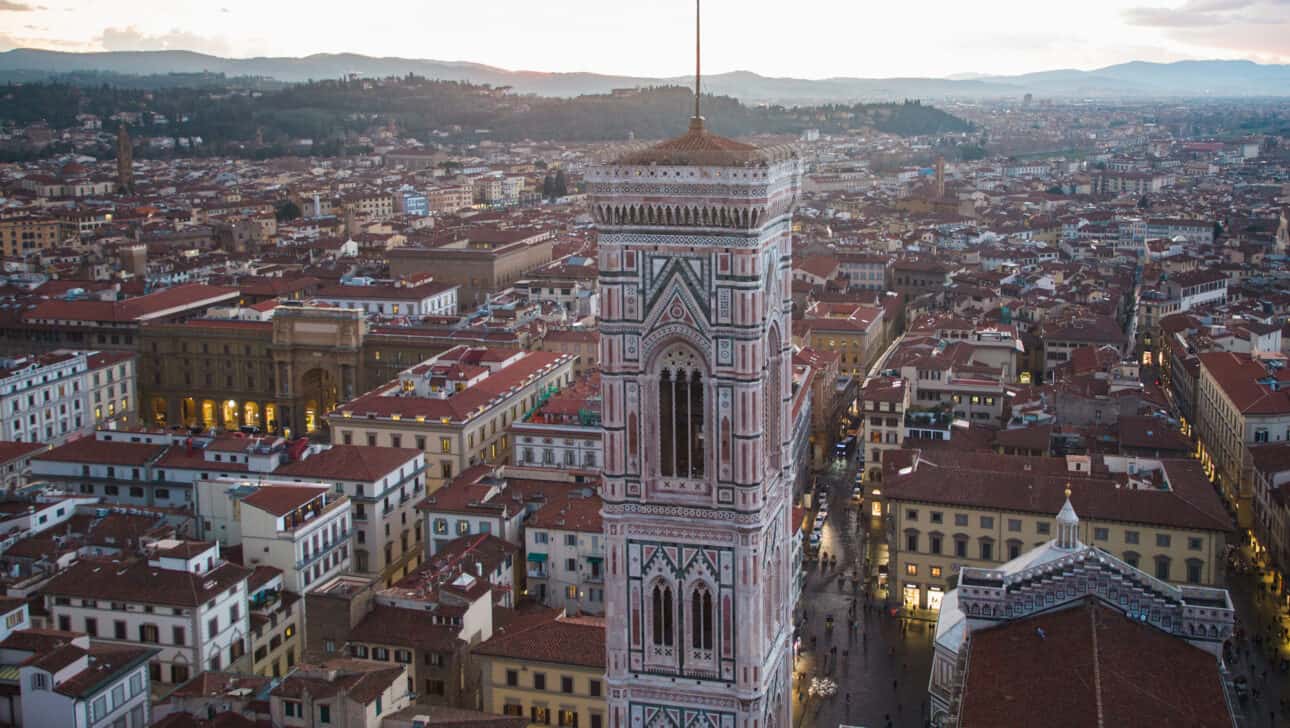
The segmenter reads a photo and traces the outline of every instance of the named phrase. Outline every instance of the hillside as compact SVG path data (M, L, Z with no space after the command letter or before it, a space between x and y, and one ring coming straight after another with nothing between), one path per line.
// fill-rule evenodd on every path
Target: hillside
M313 139L316 153L327 153L380 125L396 123L401 133L418 139L469 142L484 138L505 141L529 139L587 141L664 138L683 132L692 109L693 91L680 85L568 98L524 97L486 86L404 77L379 80L329 81L292 84L279 89L252 90L230 82L227 86L209 85L210 78L203 75L201 87L153 87L148 90L100 84L28 83L0 87L0 121L24 125L42 121L57 129L77 125L77 114L92 114L106 120L120 112L137 112L141 123L132 129L136 134L202 138L207 153L233 153L260 133L266 145L259 150L266 155L282 153L296 140ZM811 127L829 133L869 129L900 135L935 135L972 131L972 125L935 107L919 103L838 105L796 108L748 106L729 96L704 95L703 108L712 130L723 135L796 134Z
M841 77L821 79L770 78L746 71L705 76L708 91L750 103L813 104L880 100L1015 97L1027 93L1053 97L1290 96L1290 65L1263 65L1245 61L1183 61L1174 63L1131 62L1088 71L1068 69L1010 76L961 74L948 78L867 78ZM689 78L651 78L579 73L550 73L506 70L476 63L339 54L317 54L299 58L271 57L232 59L186 51L134 51L75 53L29 49L15 49L0 53L0 80L44 80L57 73L100 72L134 76L174 73L258 77L293 83L356 75L368 78L413 75L434 79L509 87L518 93L562 97L607 93L614 89L689 84Z

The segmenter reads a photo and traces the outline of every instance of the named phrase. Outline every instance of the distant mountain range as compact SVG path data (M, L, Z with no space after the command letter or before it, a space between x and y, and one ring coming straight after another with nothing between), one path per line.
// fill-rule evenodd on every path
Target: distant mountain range
M1265 65L1247 61L1208 61L1164 63L1131 62L1089 71L1068 69L1009 76L966 73L947 78L829 78L816 80L766 77L745 70L704 77L705 92L736 97L747 103L807 104L877 100L1016 97L1029 93L1041 98L1212 97L1290 96L1290 65ZM320 54L303 57L230 59L188 51L155 51L76 53L29 49L15 49L0 53L0 80L33 80L71 73L98 72L141 76L174 73L221 73L231 77L265 77L287 82L337 78L349 74L371 77L413 74L430 78L510 87L518 93L560 97L605 93L613 89L691 83L688 77L658 78L506 70L476 63L366 56L355 54Z

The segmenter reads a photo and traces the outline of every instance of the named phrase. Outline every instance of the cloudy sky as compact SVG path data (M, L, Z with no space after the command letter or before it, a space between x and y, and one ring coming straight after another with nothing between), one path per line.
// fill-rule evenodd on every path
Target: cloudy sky
M0 0L0 49L31 47L75 51L185 49L236 57L267 55L296 56L326 52L474 61L512 69L666 76L686 74L692 66L692 3L688 0L494 0L480 3L439 0L367 0L363 2L271 0ZM835 76L944 76L963 73L1013 73L1060 68L1092 68L1130 60L1172 61L1182 59L1241 58L1274 63L1290 63L1290 0L1082 0L1072 3L1000 0L966 3L959 0L888 1L860 0L708 0L704 6L704 72L751 70L765 75L816 78Z

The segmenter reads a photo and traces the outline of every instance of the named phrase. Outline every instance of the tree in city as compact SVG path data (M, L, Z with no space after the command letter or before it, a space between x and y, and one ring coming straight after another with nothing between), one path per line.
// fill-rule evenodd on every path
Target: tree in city
M552 198L560 198L568 195L567 181L563 169L557 170L553 183Z
M275 217L278 222L286 222L300 218L302 213L300 208L293 200L285 199L278 202L275 206Z

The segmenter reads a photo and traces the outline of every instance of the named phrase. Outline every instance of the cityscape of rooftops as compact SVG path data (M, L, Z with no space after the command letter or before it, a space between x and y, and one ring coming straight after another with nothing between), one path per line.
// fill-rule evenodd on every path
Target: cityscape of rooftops
M637 6L581 0L463 5L376 0L361 5L137 0L0 0L0 690L0 724L24 728L474 728L996 728L1128 726L1290 728L1290 15L1282 0L1098 0L1064 7L1004 0L984 5L670 0Z

